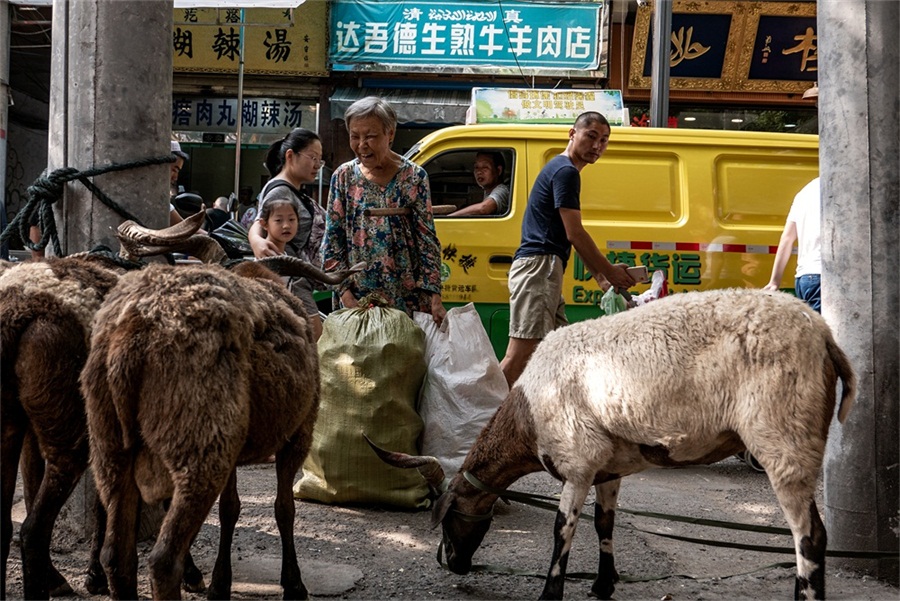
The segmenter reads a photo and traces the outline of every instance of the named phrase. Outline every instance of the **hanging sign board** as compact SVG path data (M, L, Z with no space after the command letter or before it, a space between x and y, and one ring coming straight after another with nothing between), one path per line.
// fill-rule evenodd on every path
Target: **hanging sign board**
M282 135L297 127L315 128L316 107L307 101L276 98L243 98L243 110L242 133L247 134L257 133L277 134ZM188 131L233 133L237 123L238 103L236 98L208 97L174 97L172 109L172 131Z
M291 75L311 76L328 74L324 58L326 45L327 6L325 2L306 2L297 9L179 8L174 9L173 44L173 66L175 72L224 73L238 74L240 62L240 36L243 16L245 58L244 74Z
M331 18L329 56L334 71L361 70L379 71L550 75L563 74L579 77L605 77L609 26L609 4L605 1L567 1L551 2L508 0L502 2L414 0L334 0L331 4Z
M567 90L492 88L474 88L472 92L472 111L475 123L562 123L572 125L579 114L588 111L595 111L605 116L612 126L622 126L625 122L624 109L621 90Z
M671 90L700 90L722 92L761 92L800 93L809 88L817 79L817 27L815 2L743 2L727 0L675 0L673 4L672 27L670 38L670 77L669 86ZM651 88L652 38L652 6L648 3L638 8L635 24L629 82L629 87L633 89Z

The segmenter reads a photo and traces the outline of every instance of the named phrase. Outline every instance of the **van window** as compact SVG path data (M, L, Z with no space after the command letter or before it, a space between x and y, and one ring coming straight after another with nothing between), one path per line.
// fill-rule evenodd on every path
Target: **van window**
M626 148L609 149L599 161L581 172L581 203L583 219L594 221L608 221L622 223L675 223L682 219L687 203L682 196L686 189L683 181L686 176L681 159L674 153L662 151L656 152L644 146L633 150Z
M781 158L762 154L723 154L717 160L715 166L716 181L715 212L717 220L724 225L781 227L784 223L786 214L794 195L816 176L817 164L814 160L801 161L796 158ZM765 179L761 181L759 173L765 173Z
M476 182L473 170L476 156L480 152L497 152L503 157L504 167L500 182L510 187L512 195L510 174L513 172L515 155L513 149L503 148L475 148L444 152L421 165L428 173L433 205L452 205L459 209L481 202L484 197L484 191ZM442 218L447 216L436 215L436 218ZM503 215L492 215L495 217Z

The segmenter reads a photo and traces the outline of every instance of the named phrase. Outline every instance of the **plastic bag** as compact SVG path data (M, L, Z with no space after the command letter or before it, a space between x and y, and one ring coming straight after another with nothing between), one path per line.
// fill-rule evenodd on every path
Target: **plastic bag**
M417 443L422 431L422 422L415 408L419 391L425 374L425 335L404 312L389 307L369 306L366 296L358 308L337 310L326 318L318 346L321 380L321 402L310 451L303 467L303 474L293 487L295 497L327 503L373 503L403 509L426 508L429 504L427 484L418 472L390 466L381 461L365 441L364 434L384 449L418 455Z
M423 455L437 457L447 475L456 473L478 435L510 391L505 377L473 303L449 309L442 325L439 329L430 314L416 312L412 319L425 331L427 372L420 397L419 409L424 425L421 447Z
M667 287L666 274L665 270L657 270L653 272L651 280L651 285L649 289L639 295L632 297L637 307L657 299L667 296Z
M621 294L617 293L614 286L610 286L606 293L601 297L600 306L605 315L610 315L627 310L627 304L625 299Z

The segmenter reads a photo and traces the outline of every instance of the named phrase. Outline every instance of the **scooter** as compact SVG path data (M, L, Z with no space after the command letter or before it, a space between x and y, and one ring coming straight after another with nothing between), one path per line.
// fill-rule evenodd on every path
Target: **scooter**
M229 199L227 215L229 216L223 223L217 213L223 212L215 209L207 209L207 216L204 224L204 228L209 236L219 242L228 257L232 259L253 258L253 252L248 239L248 230L230 216L236 203L233 192ZM184 218L197 213L204 205L203 198L196 194L184 192L174 197L172 203L178 213Z

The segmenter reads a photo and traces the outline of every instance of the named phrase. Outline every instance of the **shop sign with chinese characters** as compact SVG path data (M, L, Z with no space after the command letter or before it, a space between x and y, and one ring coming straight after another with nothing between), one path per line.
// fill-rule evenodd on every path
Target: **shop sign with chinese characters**
M676 0L673 5L670 57L670 90L704 90L726 92L766 92L799 93L810 87L817 79L816 3L812 2L751 2ZM649 4L639 8L634 33L629 84L631 88L649 88L652 57L652 8Z
M624 125L624 114L621 90L562 90L490 88L474 88L472 92L472 105L474 109L474 120L478 123L561 123L571 124L582 112L595 111L604 115L612 125Z
M335 0L331 5L331 37L329 56L333 70L424 71L455 73L576 74L581 77L596 76L605 77L608 40L609 2L537 2L510 0L501 3L472 1L445 2L424 0Z
M251 74L293 75L323 76L328 74L325 59L327 14L327 2L306 2L296 9L225 9L183 8L174 10L173 45L173 62L175 72L226 73L238 73L240 61L240 32L242 11L244 27L244 73Z
M315 116L315 107L307 101L273 98L243 98L243 109L242 131L247 134L258 133L286 133L296 127L314 128ZM237 98L175 97L173 101L172 120L172 129L179 131L221 132L230 133L235 129L237 122Z

